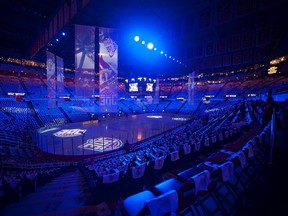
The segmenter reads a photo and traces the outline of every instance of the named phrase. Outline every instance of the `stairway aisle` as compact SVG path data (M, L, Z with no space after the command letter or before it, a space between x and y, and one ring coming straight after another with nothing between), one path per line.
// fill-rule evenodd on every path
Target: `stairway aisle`
M26 216L30 215L37 216L52 216L63 215L67 216L71 215L75 216L82 215L109 215L109 208L106 207L105 203L95 206L93 199L92 194L89 190L88 186L81 172L77 169L76 171L68 172L56 178L41 188L37 188L36 192L24 196L20 202L14 203L1 210L0 213L1 216L6 216L17 215Z

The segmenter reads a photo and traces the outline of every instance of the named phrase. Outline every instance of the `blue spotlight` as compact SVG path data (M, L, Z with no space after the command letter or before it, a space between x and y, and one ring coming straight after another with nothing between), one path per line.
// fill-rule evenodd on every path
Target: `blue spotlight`
M145 41L142 41L143 46L145 43Z
M149 50L153 49L154 45L153 43L149 42L147 45L147 47Z
M56 41L59 42L59 39L57 37Z
M160 53L163 54L165 52L161 51Z
M62 35L65 36L65 32L62 32Z
M157 49L155 46L154 50L156 51Z
M141 39L140 38L139 36L135 36L134 39L135 42L137 42Z

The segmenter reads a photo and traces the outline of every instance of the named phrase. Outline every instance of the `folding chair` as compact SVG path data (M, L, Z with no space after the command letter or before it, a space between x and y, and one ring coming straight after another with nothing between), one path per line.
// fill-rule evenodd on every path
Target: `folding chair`
M121 195L122 191L121 183L120 178L121 174L120 172L116 172L114 173L110 173L98 178L97 182L95 198L97 202L100 202L101 200L105 200L113 198L117 198L116 199ZM101 196L98 195L101 194Z
M169 170L176 171L178 170L181 160L180 162L180 155L178 150L171 152L170 155L170 164L169 168L170 166Z
M124 191L123 193L127 196L134 194L143 190L143 186L145 185L145 176L146 164L142 164L141 166L135 166L129 169L125 175L122 182L123 182L123 186L122 186Z
M211 174L211 181L215 182L216 186L214 189L215 196L217 197L219 202L223 205L220 206L223 207L228 215L232 214L232 212L239 204L239 194L236 193L235 189L231 183L232 179L234 176L234 165L231 161L227 161L221 164L214 164L210 162L206 161L204 162L203 162L201 166L211 166L210 172Z
M221 211L224 215L223 209L216 196L212 192L215 185L210 180L210 172L199 167L192 167L178 174L173 177L158 184L153 187L154 194L162 194L168 191L172 190L176 190L178 194L179 206L177 211L176 211L178 215L184 215L190 212L197 215L202 215L203 211L208 212L209 210L211 214L212 211L216 212ZM207 198L212 198L212 201L214 201L214 208L215 209L211 210L211 206L205 209L203 203L209 199Z
M253 164L248 164L247 161L245 149L242 149L243 147L239 150L234 152L235 151L230 151L227 149L223 149L215 153L214 153L207 158L207 161L218 165L222 164L227 161L231 161L234 165L234 173L235 179L234 177L232 182L231 180L231 185L233 185L234 190L237 195L238 196L246 191L246 189L256 180L253 178L254 173L253 172L249 172L249 170Z
M145 203L146 201L156 197L152 192L148 190L145 190L132 195L131 195L124 199L120 198L119 203L119 207L120 211L123 216L132 216L141 215L140 212L143 211L144 211ZM144 213L141 214L144 215Z
M148 190L144 190L144 191L134 194L124 199L124 200L120 199L119 206L120 212L121 212L123 216L142 216L146 215L155 216L164 216L169 215L177 211L178 207L178 195L176 191L174 190L167 191L167 192L158 196L157 196L152 192Z
M191 183L193 182L189 182L185 183L180 180L175 178L171 178L169 179L164 181L160 183L155 185L152 190L153 192L159 196L168 192L172 190L176 190L178 197L178 207L176 211L177 216L178 215L184 215L189 212L193 212L191 205L197 198L191 191L189 194L189 191L193 190L193 186Z

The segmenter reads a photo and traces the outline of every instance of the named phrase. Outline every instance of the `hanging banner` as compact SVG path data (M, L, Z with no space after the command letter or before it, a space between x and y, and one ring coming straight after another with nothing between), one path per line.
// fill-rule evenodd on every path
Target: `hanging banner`
M52 53L48 51L46 51L46 62L47 80L47 90L48 104L48 108L52 108L56 107L56 86L55 61L55 55Z
M99 109L100 112L118 112L118 88L118 50L117 37L117 33L115 29L107 28L99 28L99 87L99 96L100 100Z
M194 94L195 96L194 89L195 91L194 84L195 72L191 72L193 73L189 74L188 79L188 104L190 105L194 105Z
M159 96L160 98L159 91L159 78L157 78L156 81L155 91L154 98L154 104L159 104Z
M58 56L56 56L56 60L57 76L56 81L57 79L56 85L57 83L56 88L57 90L56 95L58 99L58 106L62 107L62 100L59 100L59 98L64 97L64 68L63 59Z
M95 27L91 26L75 25L75 97L78 103L80 102L82 104L87 98L91 98L94 93L95 87Z

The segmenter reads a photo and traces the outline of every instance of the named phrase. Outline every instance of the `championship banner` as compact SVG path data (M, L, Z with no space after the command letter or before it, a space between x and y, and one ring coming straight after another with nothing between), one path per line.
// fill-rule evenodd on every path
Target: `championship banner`
M47 90L48 104L48 108L52 108L56 107L56 86L55 61L55 55L52 53L48 51L46 51L46 62L47 80Z
M58 56L56 56L56 61L57 75L57 79L56 77L57 83L56 88L57 90L56 95L58 99L64 96L64 68L63 59ZM62 101L60 100L58 100L58 106L62 107Z
M195 72L191 72L193 73L189 74L188 79L188 104L190 105L194 105L194 94L195 96L194 89L195 91L194 84Z
M82 100L87 98L91 98L94 93L95 83L95 27L91 26L75 25L75 97Z
M115 29L107 28L99 28L99 87L99 96L100 100L99 109L100 112L117 112L118 104L118 50L117 37L117 33Z
M160 98L159 91L159 78L157 78L156 81L155 91L154 98L153 102L154 100L154 104L159 104L159 96Z

